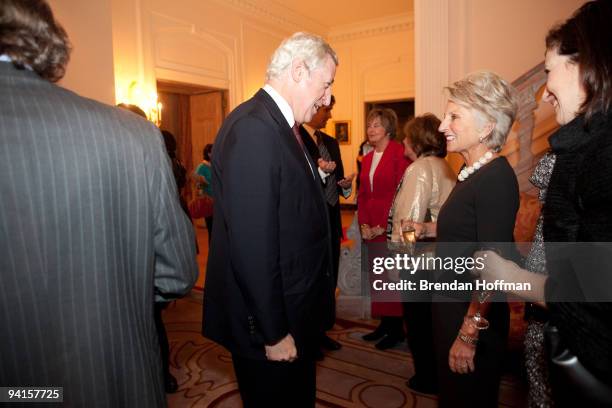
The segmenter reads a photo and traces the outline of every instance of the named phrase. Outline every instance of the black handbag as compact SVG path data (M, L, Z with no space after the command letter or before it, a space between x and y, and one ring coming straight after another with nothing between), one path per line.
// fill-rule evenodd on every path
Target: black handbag
M574 406L586 404L590 407L612 407L612 388L595 377L564 344L557 328L549 322L544 327L546 349L548 353L551 383L556 406Z

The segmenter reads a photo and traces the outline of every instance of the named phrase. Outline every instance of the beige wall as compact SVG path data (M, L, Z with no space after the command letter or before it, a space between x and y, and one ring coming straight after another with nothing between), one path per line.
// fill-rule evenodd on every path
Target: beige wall
M451 60L450 80L455 80L474 70L483 69L491 70L512 81L544 60L544 40L547 32L553 25L567 19L585 0L518 0L508 1L472 0L466 1L450 2L450 15L454 23L449 39ZM456 54L464 50L463 58ZM463 5L464 11L459 10Z
M410 99L414 98L414 45L411 13L406 13L383 21L374 21L362 24L335 28L329 35L329 41L338 54L340 62L337 72L333 92L336 98L336 104L332 112L333 118L328 122L327 133L334 135L333 121L338 120L351 120L351 145L341 145L341 152L346 175L356 171L356 159L359 145L365 139L365 103L389 100ZM348 200L353 201L354 195Z
M81 95L109 104L115 104L114 72L112 42L111 7L110 0L85 1L75 0L48 0L56 18L63 26L67 32L73 47L66 74L59 84Z

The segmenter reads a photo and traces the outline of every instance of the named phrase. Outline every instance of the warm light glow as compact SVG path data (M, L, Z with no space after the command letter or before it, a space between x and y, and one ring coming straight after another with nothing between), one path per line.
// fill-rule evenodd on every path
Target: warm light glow
M148 119L159 127L161 123L162 116L162 105L158 100L158 95L154 90L150 91L147 96L140 85L137 81L131 81L126 93L121 87L117 92L117 102L120 103L135 105L141 108L146 114Z

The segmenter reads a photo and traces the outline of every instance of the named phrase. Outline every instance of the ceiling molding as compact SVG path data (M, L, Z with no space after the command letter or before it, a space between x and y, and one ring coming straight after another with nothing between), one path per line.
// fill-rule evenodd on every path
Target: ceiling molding
M332 42L352 40L359 38L369 37L393 33L401 31L407 31L413 29L414 25L413 13L402 13L393 16L389 16L360 22L337 27L329 31L327 39Z
M329 27L280 5L274 4L264 0L252 1L254 0L214 0L223 5L243 13L250 17L259 18L267 22L273 22L289 29L289 31L310 31L322 35L328 32Z

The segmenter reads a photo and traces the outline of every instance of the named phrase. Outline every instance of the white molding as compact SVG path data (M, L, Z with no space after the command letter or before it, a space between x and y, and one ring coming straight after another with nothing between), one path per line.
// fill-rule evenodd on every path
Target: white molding
M309 31L323 36L330 28L314 20L304 16L279 4L275 4L265 0L259 0L255 1L249 0L213 0L222 5L242 13L249 17L261 20L269 24L271 22L284 27L289 31L293 32L298 31Z
M411 30L414 26L414 19L412 13L403 13L395 15L383 17L335 27L329 31L327 38L330 42L349 41L361 38L390 34L398 32Z
M449 73L449 0L415 0L415 112L415 116L426 112L430 112L440 117L444 111L446 100L442 90L448 85Z
M152 68L155 79L179 81L229 90L230 106L242 96L238 80L237 62L238 56L238 41L235 37L215 31L199 29L195 23L186 21L151 10L149 14L149 32L151 41L150 48ZM204 67L189 66L181 63L162 59L159 53L158 40L165 33L183 34L206 47L212 48L224 56L225 67L222 72L208 69Z

